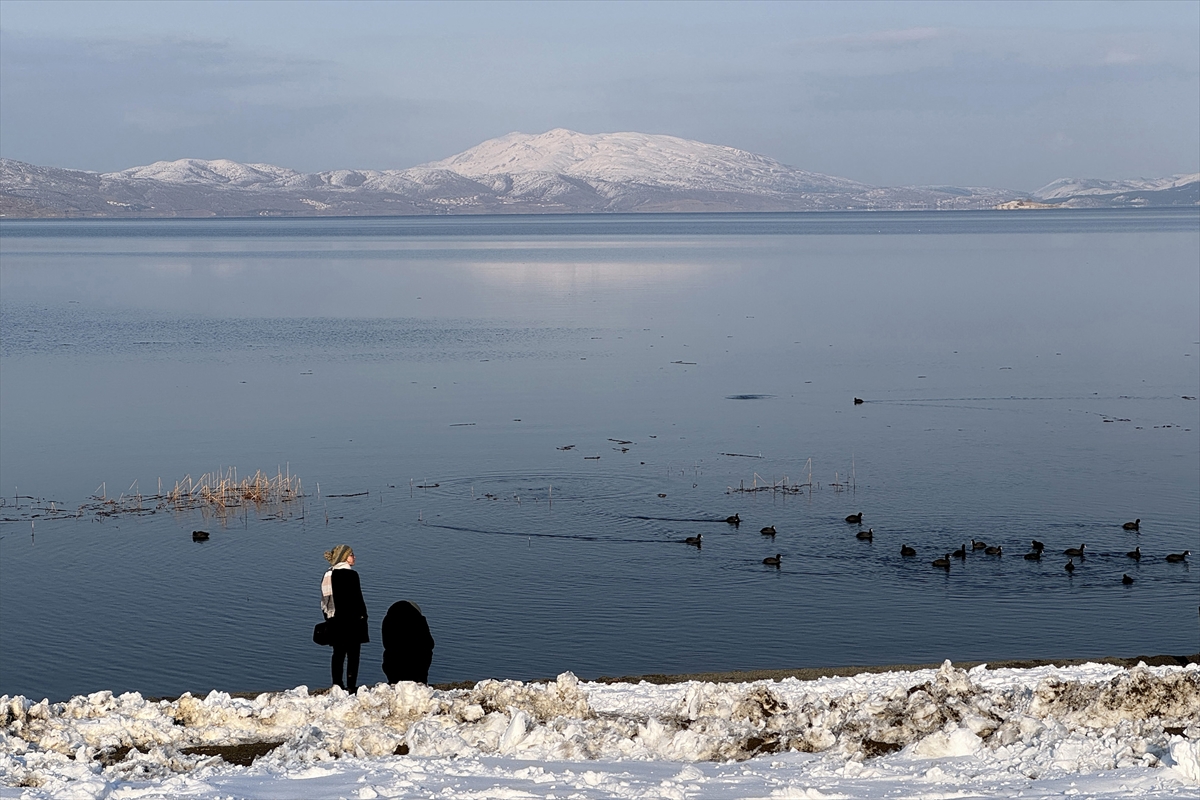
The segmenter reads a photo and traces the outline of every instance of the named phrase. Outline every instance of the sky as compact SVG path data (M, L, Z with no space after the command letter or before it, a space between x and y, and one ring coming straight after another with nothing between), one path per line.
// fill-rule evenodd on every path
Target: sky
M0 156L41 165L107 171L180 158L228 159L315 171L334 169L402 169L451 155L514 130L533 134L560 127L588 133L640 131L738 147L804 169L880 185L991 186L1030 191L1061 177L1134 178L1200 171L1200 2L1018 2L598 3L172 2L33 2L0 0Z

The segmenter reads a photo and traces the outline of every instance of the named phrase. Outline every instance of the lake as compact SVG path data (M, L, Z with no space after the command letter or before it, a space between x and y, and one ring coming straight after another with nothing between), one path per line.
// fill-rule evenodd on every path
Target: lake
M325 551L342 541L354 547L372 625L359 682L383 681L378 626L389 603L410 598L423 608L437 642L430 681L618 675L859 664L1182 653L1200 651L1200 575L1164 555L1200 546L1200 217L1195 209L1077 211L0 222L0 692L58 699L103 689L159 695L328 685L328 650L312 644ZM231 471L298 477L303 496L287 502L169 505L158 498L182 480ZM999 557L973 552L944 571L929 562L975 539L1004 548ZM1069 574L1063 550L1086 543L1086 555ZM1042 561L1023 559L1033 538L1047 544ZM858 511L873 540L843 518Z

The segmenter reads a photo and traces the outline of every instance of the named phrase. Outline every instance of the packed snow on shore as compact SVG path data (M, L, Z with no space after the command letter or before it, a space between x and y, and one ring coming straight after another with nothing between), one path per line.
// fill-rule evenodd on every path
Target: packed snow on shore
M442 691L406 682L310 696L306 687L239 700L220 692L159 702L102 692L54 704L1 696L0 795L7 798L393 798L424 797L499 798L962 798L1079 796L1093 798L1200 797L1200 666L1125 669L1103 665L1019 670L955 669L947 662L937 670L739 684L691 682L668 685L583 683L567 672L550 684L485 680L471 689ZM248 767L231 764L203 748L256 743L261 755Z

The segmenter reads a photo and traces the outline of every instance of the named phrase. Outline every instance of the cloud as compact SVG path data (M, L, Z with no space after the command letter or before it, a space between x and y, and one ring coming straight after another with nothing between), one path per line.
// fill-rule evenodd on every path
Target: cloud
M1054 133L1050 139L1048 145L1050 149L1060 151L1072 148L1075 144L1074 139L1061 130Z
M851 34L824 39L824 43L842 47L846 49L857 50L897 49L916 46L933 40L945 38L951 33L950 29L931 27L913 27L909 28L877 31L859 34Z
M1144 59L1139 55L1120 49L1111 49L1104 56L1103 63L1109 65L1128 65L1141 62Z

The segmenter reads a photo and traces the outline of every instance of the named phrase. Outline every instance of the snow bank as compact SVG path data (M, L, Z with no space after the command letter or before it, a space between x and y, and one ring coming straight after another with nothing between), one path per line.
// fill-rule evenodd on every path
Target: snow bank
M1114 770L1124 776L1111 791L1200 797L1200 770L1200 667L1125 668L1091 664L1078 667L963 672L946 663L938 670L743 684L685 683L666 686L581 683L569 672L549 684L486 680L467 690L440 691L407 682L311 696L306 687L241 700L220 692L150 703L137 694L97 693L54 704L0 696L0 793L7 797L102 797L135 785L147 791L122 796L218 795L241 779L237 792L279 797L278 782L314 779L344 797L351 774L359 797L427 795L433 785L465 791L477 779L498 790L478 797L549 796L543 783L578 785L579 797L694 796L689 781L709 782L702 796L830 797L855 786L848 796L867 796L896 781L925 785L912 797L945 792L945 784L974 783L980 796L1008 796L1038 784L1104 779L1091 792L1102 796ZM194 748L252 742L280 743L249 767L235 767ZM358 785L372 769L390 776L373 788ZM449 784L451 773L430 764L455 765L461 781Z

